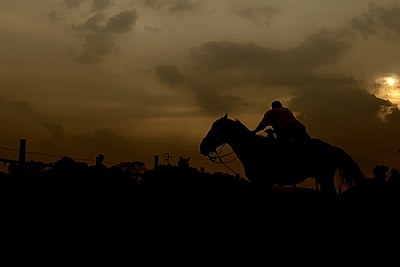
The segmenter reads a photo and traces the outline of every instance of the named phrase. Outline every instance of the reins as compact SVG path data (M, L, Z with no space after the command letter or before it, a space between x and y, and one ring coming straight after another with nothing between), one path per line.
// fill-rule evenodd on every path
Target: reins
M224 146L225 146L225 142L224 144L222 144L220 150L215 152L215 156L210 154L208 156L209 159L213 162L220 164L222 164L233 173L236 177L240 177L241 176L230 167L229 168L228 164L234 161L238 158L237 156L234 158L228 161L224 161L224 158L233 154L234 153L233 151L229 153L222 155L221 154Z

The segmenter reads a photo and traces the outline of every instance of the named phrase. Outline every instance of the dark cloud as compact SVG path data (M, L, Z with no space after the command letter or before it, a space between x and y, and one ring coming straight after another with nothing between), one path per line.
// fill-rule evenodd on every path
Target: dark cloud
M123 11L116 15L107 19L106 15L103 13L97 13L85 21L83 24L71 27L71 30L82 33L91 32L100 34L103 33L123 33L131 31L133 26L135 25L138 18L138 15L135 9Z
M82 25L74 26L74 28L76 31L84 33L89 32L94 32L98 33L105 32L106 30L103 24L106 20L106 18L105 14L101 13L97 13L85 21Z
M69 8L75 8L80 6L84 1L85 0L64 0L64 4Z
M156 75L162 82L167 84L172 87L176 86L181 85L183 80L184 76L175 65L159 65L155 67L155 73Z
M138 15L135 9L131 10L127 10L120 13L113 17L109 18L109 19L106 25L107 30L111 31L112 32L121 33L128 32L132 30L133 25L135 25L138 18Z
M84 42L82 51L78 54L70 53L80 62L90 64L102 62L105 57L114 54L118 49L115 41L119 35L131 31L133 26L135 25L138 18L138 15L135 9L123 11L112 17L108 18L102 13L98 13L86 20L83 24L70 27L70 31L81 36L81 37Z
M159 10L161 8L162 4L157 0L142 0L146 8L147 7L152 9Z
M220 42L212 41L203 44L199 47L190 50L190 55L191 59L209 69L216 70L222 70L231 68L235 68L264 69L274 65L279 59L281 52L277 50L261 47L253 43L238 43L222 41Z
M331 64L337 62L345 53L351 49L351 45L349 42L335 39L330 36L330 32L323 30L312 35L297 47L285 50L278 50L260 46L253 43L214 42L209 42L190 50L190 56L193 61L201 66L203 70L224 71L235 69L241 69L247 73L248 78L257 80L260 79L260 75L274 79L271 74L275 75L292 73L292 78L301 80L305 77L299 77L298 73L304 74L306 72L326 64Z
M88 64L98 63L102 62L104 57L114 54L118 51L118 47L112 42L113 38L107 34L87 34L84 38L84 42L83 50L77 55L75 55L76 60L83 63Z
M326 30L322 30L305 39L304 43L288 51L287 57L299 68L305 68L309 69L317 67L326 64L336 63L344 54L346 52L350 50L352 46L350 42L343 40L339 40L335 39L330 36L330 32Z
M399 148L400 148L400 140L398 140L398 136L400 136L400 130L398 126L398 124L400 121L400 111L397 107L396 109L394 109L392 113L386 116L386 122L384 125L387 127L386 132L390 133L390 136L391 134L393 140L397 140L396 146Z
M94 0L93 4L92 5L92 10L95 11L100 11L105 10L113 6L113 1L111 0Z
M229 95L221 95L218 91L211 88L203 87L202 88L196 87L192 87L192 91L197 102L202 109L208 114L217 115L225 113L230 113L234 112L239 111L244 107L250 106L245 100L240 97L228 94Z
M175 65L160 65L155 67L155 73L161 82L167 84L171 87L181 86L187 88L193 95L197 103L205 113L214 114L219 114L222 112L230 112L238 110L248 105L248 103L240 97L231 95L223 95L217 90L215 82L210 81L210 79L201 75L193 74L183 74Z
M204 113L208 114L217 115L225 113L237 112L250 105L242 98L225 92L224 92L218 83L211 77L206 77L204 72L200 75L197 73L193 73L191 74L187 74L184 81L186 88L192 93L195 100Z
M116 121L125 119L134 120L152 119L169 118L196 117L200 115L199 111L190 106L186 106L182 105L180 99L177 99L176 95L165 95L161 96L154 96L154 100L142 105L140 101L131 102L131 106L128 106L116 108L104 109L96 112L95 117L101 116L105 121ZM133 103L136 106L132 106ZM183 109L186 112L182 112Z
M353 18L351 22L351 26L357 31L366 39L372 36L380 36L384 38L389 39L399 37L400 33L400 8L396 6L389 8L382 7L375 3L369 3L369 8L368 12L361 15Z
M200 3L194 3L190 2L187 0L182 0L178 2L174 5L174 6L168 9L168 10L171 14L178 13L178 14L190 12L198 8L199 4Z
M231 8L231 13L241 18L249 21L253 23L258 26L269 25L273 17L274 17L280 13L280 10L272 6L270 6L264 5L264 6L257 8L249 6L243 7L235 7Z
M190 50L190 55L195 64L193 71L184 75L174 66L170 66L161 68L156 68L156 73L160 80L165 83L174 86L179 83L190 90L199 105L205 112L216 113L237 111L250 105L243 98L227 93L230 89L239 87L240 85L253 84L261 84L264 86L279 85L285 85L294 86L297 84L302 84L314 79L313 75L310 68L318 66L328 61L327 56L322 58L320 64L314 62L305 67L302 66L307 60L307 57L300 57L306 52L312 49L313 45L322 56L324 51L329 54L330 50L323 50L320 46L336 47L334 41L331 45L328 41L322 42L315 41L312 37L300 46L292 50L284 51L280 51L266 47L262 47L252 43L214 42L209 42ZM309 60L318 60L311 57ZM317 40L322 37L314 37Z
M376 125L382 123L376 114L380 106L389 104L385 101L378 98L364 90L362 83L350 77L340 76L332 76L328 75L320 78L320 82L309 83L305 85L297 87L297 97L292 101L291 105L295 110L300 110L306 114L305 120L310 120L309 125L317 125L321 123L325 124L329 122L326 126L318 130L327 135L343 135L345 131L357 129L361 132L366 132L371 127L375 128Z
M288 86L294 89L295 93L309 85L317 87L325 85L327 83L337 86L354 82L353 78L339 75L335 76L319 75L315 73L316 69L327 64L334 64L348 52L351 48L350 43L341 40L337 40L330 36L329 32L325 31L320 31L307 38L304 42L295 47L285 50L277 50L266 47L262 47L252 43L214 42L209 42L191 50L190 55L196 66L196 74L201 77L196 80L207 80L214 85L218 84L217 90L230 90L227 88L235 88L241 85L245 87L249 84L260 85L265 88L275 87L275 89L268 89L279 91L282 86Z
M352 26L355 29L360 32L360 33L364 38L368 40L370 35L376 35L378 32L377 28L379 27L377 26L375 22L373 17L371 15L367 14L363 14L361 15L353 18L351 22Z

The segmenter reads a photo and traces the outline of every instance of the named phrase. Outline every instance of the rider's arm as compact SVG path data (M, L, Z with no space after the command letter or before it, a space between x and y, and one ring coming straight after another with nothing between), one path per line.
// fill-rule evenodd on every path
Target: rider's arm
M256 133L264 129L269 125L270 125L270 118L271 110L267 111L264 115L262 119L258 125L253 132Z

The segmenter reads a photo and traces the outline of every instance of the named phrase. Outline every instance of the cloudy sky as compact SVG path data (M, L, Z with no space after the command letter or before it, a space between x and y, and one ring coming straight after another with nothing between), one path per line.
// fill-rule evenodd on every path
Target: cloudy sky
M306 126L310 135L340 147L353 156L367 174L371 173L371 165L384 164L392 168L400 168L400 87L400 0L381 0L374 2L363 0L255 0L249 1L224 0L0 0L0 7L0 137L0 148L18 148L19 138L27 138L27 151L94 159L97 153L104 153L106 162L141 161L151 168L153 155L159 155L163 163L165 153L172 155L172 163L176 163L180 156L191 157L190 165L228 172L224 167L216 166L199 154L199 144L213 122L226 113L254 129L272 101L278 99L291 109ZM17 158L14 151L0 149L0 157ZM29 154L28 159L36 160L37 155ZM45 161L58 160L53 158L41 158ZM240 165L234 167L241 173Z

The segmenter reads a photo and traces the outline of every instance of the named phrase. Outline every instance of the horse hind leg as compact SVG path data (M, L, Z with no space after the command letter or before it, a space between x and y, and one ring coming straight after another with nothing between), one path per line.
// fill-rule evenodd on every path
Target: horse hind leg
M318 182L319 186L321 192L327 195L336 195L337 193L334 180L334 174L333 173L332 175L321 177L316 178L317 182Z

